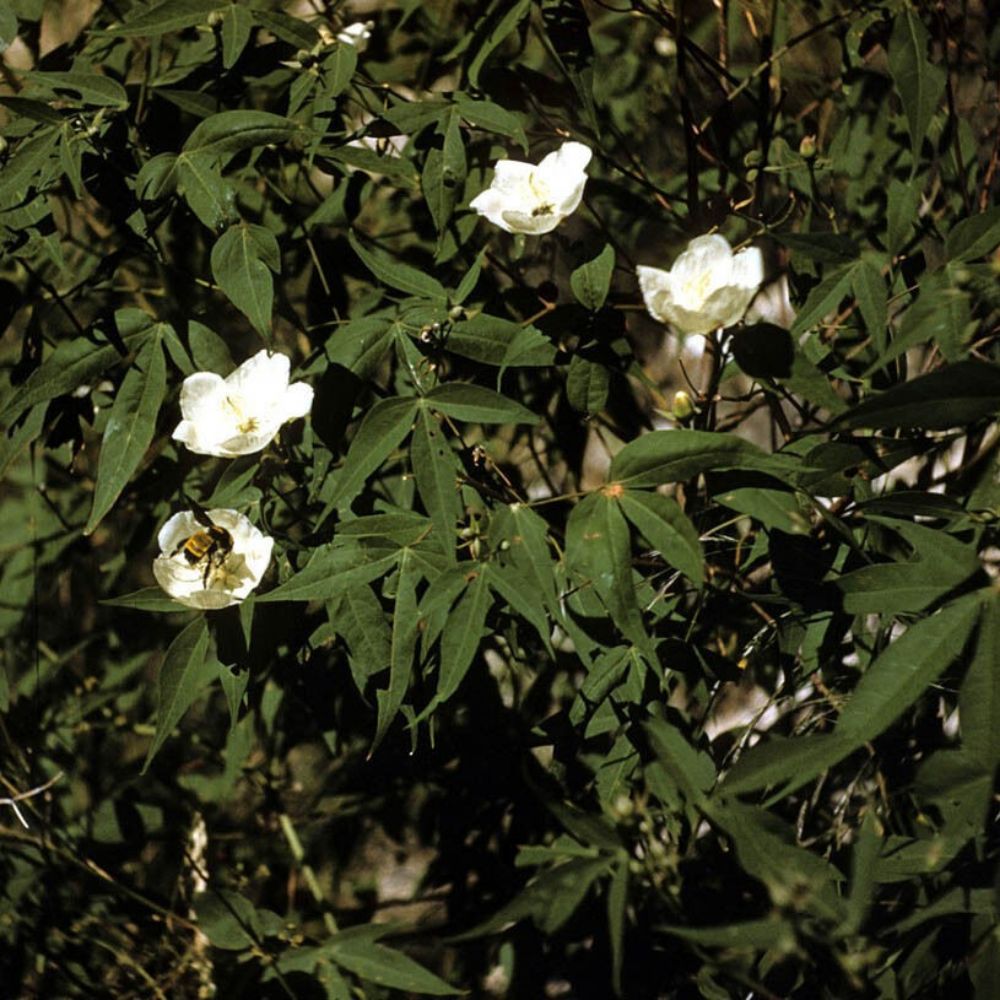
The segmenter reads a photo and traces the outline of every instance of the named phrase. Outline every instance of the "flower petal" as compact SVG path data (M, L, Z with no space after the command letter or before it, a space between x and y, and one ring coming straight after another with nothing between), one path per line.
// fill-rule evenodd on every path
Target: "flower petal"
M479 214L487 218L493 224L508 232L513 232L503 218L502 214L506 205L506 201L498 191L491 189L486 189L470 202L470 207Z
M195 372L184 379L180 395L180 404L182 415L185 419L195 422L210 416L217 410L224 395L226 386L225 380L217 374L209 372Z
M648 266L640 265L636 269L639 284L647 311L655 319L663 323L671 322L674 299L672 274L664 270Z
M298 382L289 386L283 398L281 407L282 423L307 416L311 410L314 396L313 388L305 382Z
M565 174L582 173L589 163L593 154L591 148L580 142L570 141L562 144L560 148L550 153L539 162L538 169L542 171L550 171Z
M731 277L731 283L756 291L764 281L764 265L763 256L759 248L751 246L740 251L734 256Z
M565 217L554 212L542 212L537 214L515 209L502 210L503 228L510 232L522 233L530 235L538 235L553 231Z
M226 378L226 388L228 393L235 393L250 404L260 406L280 398L288 385L290 366L289 358L281 353L270 354L265 350L261 350L243 363Z

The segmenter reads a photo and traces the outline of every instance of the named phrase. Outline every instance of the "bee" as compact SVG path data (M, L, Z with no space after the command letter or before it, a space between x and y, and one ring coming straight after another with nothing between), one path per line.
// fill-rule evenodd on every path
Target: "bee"
M205 565L203 583L207 588L209 578L213 570L223 565L227 556L233 549L233 539L229 531L223 527L214 523L203 508L191 501L194 518L204 526L204 530L199 530L180 542L175 548L172 555L183 552L184 558L193 567L204 561Z

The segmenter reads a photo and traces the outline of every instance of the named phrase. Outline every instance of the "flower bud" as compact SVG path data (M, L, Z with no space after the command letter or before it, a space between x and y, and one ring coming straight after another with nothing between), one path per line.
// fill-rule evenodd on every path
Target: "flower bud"
M816 137L813 135L805 135L801 140L799 144L799 155L806 159L810 159L815 156L817 149Z
M683 390L679 390L674 395L672 407L673 416L679 421L683 421L689 419L694 414L695 410L694 404L689 394Z

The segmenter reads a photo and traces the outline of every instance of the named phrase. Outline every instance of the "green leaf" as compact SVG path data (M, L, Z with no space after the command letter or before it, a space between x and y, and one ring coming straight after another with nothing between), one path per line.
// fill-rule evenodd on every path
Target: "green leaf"
M368 757L372 756L381 743L404 701L409 685L417 642L419 622L416 592L416 585L422 575L410 548L404 548L400 556L393 617L390 651L390 673L388 689L376 691L378 708L376 732Z
M526 153L528 148L527 139L520 118L515 114L490 101L482 100L474 100L462 93L457 93L454 99L463 119L472 126L508 136L518 142Z
M574 355L571 360L567 376L566 386L567 398L571 406L580 413L595 414L601 411L607 403L610 381L610 373L605 365L587 360L579 355Z
M182 630L168 647L158 675L158 705L155 735L141 770L145 773L156 754L189 707L218 676L218 665L215 657L209 655L209 635L205 617L201 615Z
M1000 205L981 213L959 221L948 233L945 244L945 251L949 260L955 262L965 262L975 260L991 253L1000 243Z
M321 373L327 365L338 364L348 369L362 379L369 379L376 373L383 358L393 344L396 332L396 324L388 317L379 315L361 317L338 326L323 345L322 353L303 369L304 375Z
M865 373L866 377L918 344L929 341L938 345L947 359L954 360L960 354L971 317L967 294L952 283L948 266L940 272L926 277L921 281L919 294L903 315L898 331L892 341Z
M870 397L838 418L837 425L843 428L867 427L872 428L920 428L941 430L970 423L1000 412L1000 366L973 361L959 361Z
M109 34L126 37L153 37L193 26L207 23L209 13L224 6L223 0L166 0L152 8L138 11L134 17L130 17L122 24L115 25L108 29Z
M803 510L796 495L792 492L773 489L750 487L744 487L724 491L715 495L715 499L725 506L756 519L766 528L779 530L792 534L808 534L811 526L808 516Z
M617 501L608 490L586 496L571 512L566 528L566 560L568 570L593 586L607 608L612 620L624 636L646 653L650 653L650 645L636 597L636 586L633 578L631 544L628 527Z
M235 220L235 189L223 177L213 156L182 153L177 159L176 164L178 188L191 210L205 226L214 231Z
M655 929L706 948L721 948L730 951L773 951L778 954L794 952L797 943L793 924L776 916L727 925L708 927L695 927L666 924L659 924Z
M381 251L365 249L352 230L348 235L350 244L362 262L379 281L406 294L418 296L435 301L446 302L448 296L443 286L435 278L401 262L393 260Z
M600 253L593 259L576 268L571 274L570 279L571 289L578 302L587 309L596 312L604 305L610 288L615 262L614 248L607 243Z
M781 232L773 232L772 235L791 250L793 255L822 263L841 264L849 263L857 258L859 248L855 239L846 234L826 232L809 232L803 233Z
M460 420L490 424L504 424L511 423L534 424L538 422L538 417L528 409L492 390L466 383L452 382L435 387L425 398L427 404L438 411Z
M100 600L102 605L165 613L190 613L191 609L167 596L165 592L158 586L154 586L141 589L118 597Z
M468 44L472 55L467 65L467 76L472 87L480 88L479 76L486 62L492 54L515 29L531 9L531 0L493 0L487 11L474 26L472 36Z
M0 53L6 50L13 42L17 36L18 23L17 17L9 3L0 3Z
M410 431L419 404L419 400L409 397L395 397L381 400L367 412L351 444L327 502L327 507L331 509L351 500L361 490L369 476L379 468Z
M788 330L771 323L761 322L752 325L739 328L734 332L731 343L734 358L742 371L754 378L786 378L792 375L795 353L795 348Z
M996 669L1000 661L1000 600L994 592L984 602L973 655L959 695L959 710L962 751L991 775L1000 761L1000 670Z
M447 114L439 124L436 134L441 140L441 149L434 147L428 151L421 179L422 190L437 231L443 232L451 218L458 196L462 190L467 172L466 157L459 124L461 116L454 110Z
M323 946L323 951L333 962L364 980L389 988L424 995L455 995L461 992L450 985L402 953L379 943L344 935L336 935Z
M284 142L303 129L296 121L264 111L237 110L219 112L200 122L190 134L182 147L183 153L188 157L206 157L224 159L244 150L266 145Z
M886 348L888 341L887 331L888 325L888 295L886 283L878 267L865 259L852 272L852 288L868 333L872 340L876 350L880 355Z
M659 552L665 561L685 574L698 589L702 588L704 575L704 559L697 531L675 500L658 493L630 490L623 493L619 500L623 513L641 533L648 543Z
M258 603L291 601L333 600L352 588L380 578L394 566L398 557L396 552L385 554L373 553L365 549L353 546L349 547L318 550L304 568L274 590L256 597Z
M337 97L346 90L352 80L357 67L358 57L357 47L351 44L341 43L323 60L324 92L328 98Z
M445 344L448 350L461 356L490 365L507 367L528 366L547 366L555 360L556 348L534 326L527 326L502 318L480 313L472 318L455 324L450 331Z
M122 359L121 353L110 343L97 343L81 337L59 343L50 356L11 394L0 411L0 424L8 425L23 412L37 404L74 391L81 385L88 385ZM114 319L117 335L128 351L140 350L149 338L156 336L161 327L147 314L137 309L123 309L115 313Z
M491 520L490 539L492 547L501 549L541 595L551 614L557 618L561 616L561 608L555 581L555 568L548 539L548 528L545 521L531 508L519 503L497 509Z
M574 858L540 873L520 894L489 918L471 929L451 938L452 943L498 933L515 922L530 917L545 935L554 934L572 915L582 902L594 881L606 873L612 861L607 857L593 858Z
M836 308L842 299L847 295L851 285L855 264L845 264L828 273L819 284L812 288L804 304L796 317L790 332L794 338L812 328Z
M728 795L737 795L766 788L783 786L781 794L787 794L796 787L807 782L851 753L856 747L853 741L834 734L809 735L795 739L773 736L744 752L725 776L722 786L723 792Z
M469 669L479 647L487 614L492 604L485 568L469 571L470 580L463 595L449 617L442 636L438 684L435 700L439 704L444 702L455 693Z
M330 623L345 639L349 647L351 671L359 690L363 694L368 678L390 666L391 654L391 632L380 602L369 585L364 584L348 587L340 597L328 603L327 612Z
M928 34L923 24L907 5L897 15L894 21L888 56L889 68L902 101L915 160L919 157L921 145L945 87L946 77L944 69L930 63L927 58Z
M273 301L273 275L280 273L281 264L279 247L274 234L264 226L242 223L229 228L215 243L211 255L212 272L216 282L231 301L266 339L270 338Z
M199 927L214 947L226 950L242 950L252 946L257 922L255 909L248 899L237 893L227 890L210 890L195 896L195 909Z
M106 424L99 459L92 506L84 532L89 535L112 506L138 466L152 441L160 408L166 392L166 364L159 336L154 336L141 351L119 387Z
M788 475L796 469L796 463L789 457L767 454L747 441L731 434L683 429L650 432L626 445L612 460L610 478L630 487L653 486L685 480L711 469L739 468L771 473L777 476Z
M411 463L418 492L426 510L434 523L434 535L443 551L450 561L455 562L455 543L456 523L461 513L457 479L456 459L437 421L426 407L422 406L411 442Z
M920 185L909 181L902 181L893 177L889 185L887 199L886 218L887 228L886 247L889 252L894 254L899 252L905 244L918 218L918 210L922 194Z
M99 107L107 107L122 110L128 107L129 101L127 93L122 85L110 77L94 72L48 72L35 71L25 74L31 85L32 94L37 88L63 102L70 102Z
M172 195L176 189L178 181L177 170L177 156L172 153L161 153L146 161L136 176L135 189L137 198L143 203L156 202Z
M877 563L843 574L834 583L844 596L844 610L852 614L881 614L912 613L924 610L980 569L979 559L973 546L963 544L943 532L918 525L898 524L897 529L916 549L916 559L904 562Z
M879 655L864 674L840 715L836 729L836 735L859 746L880 734L921 695L932 682L960 655L980 613L982 597L974 594L958 600L937 613L916 623Z
M253 18L249 10L244 6L238 3L232 3L225 12L221 25L222 53L223 67L228 70L233 67L244 50L249 40L253 24Z

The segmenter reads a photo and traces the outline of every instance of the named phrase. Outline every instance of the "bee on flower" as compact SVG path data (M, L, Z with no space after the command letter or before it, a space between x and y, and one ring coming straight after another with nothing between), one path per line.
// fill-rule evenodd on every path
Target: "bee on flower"
M161 588L173 599L189 607L205 610L221 609L243 601L258 585L270 562L274 540L257 529L246 516L232 509L214 509L206 511L196 508L175 514L166 521L158 535L160 553L153 561L153 574Z

